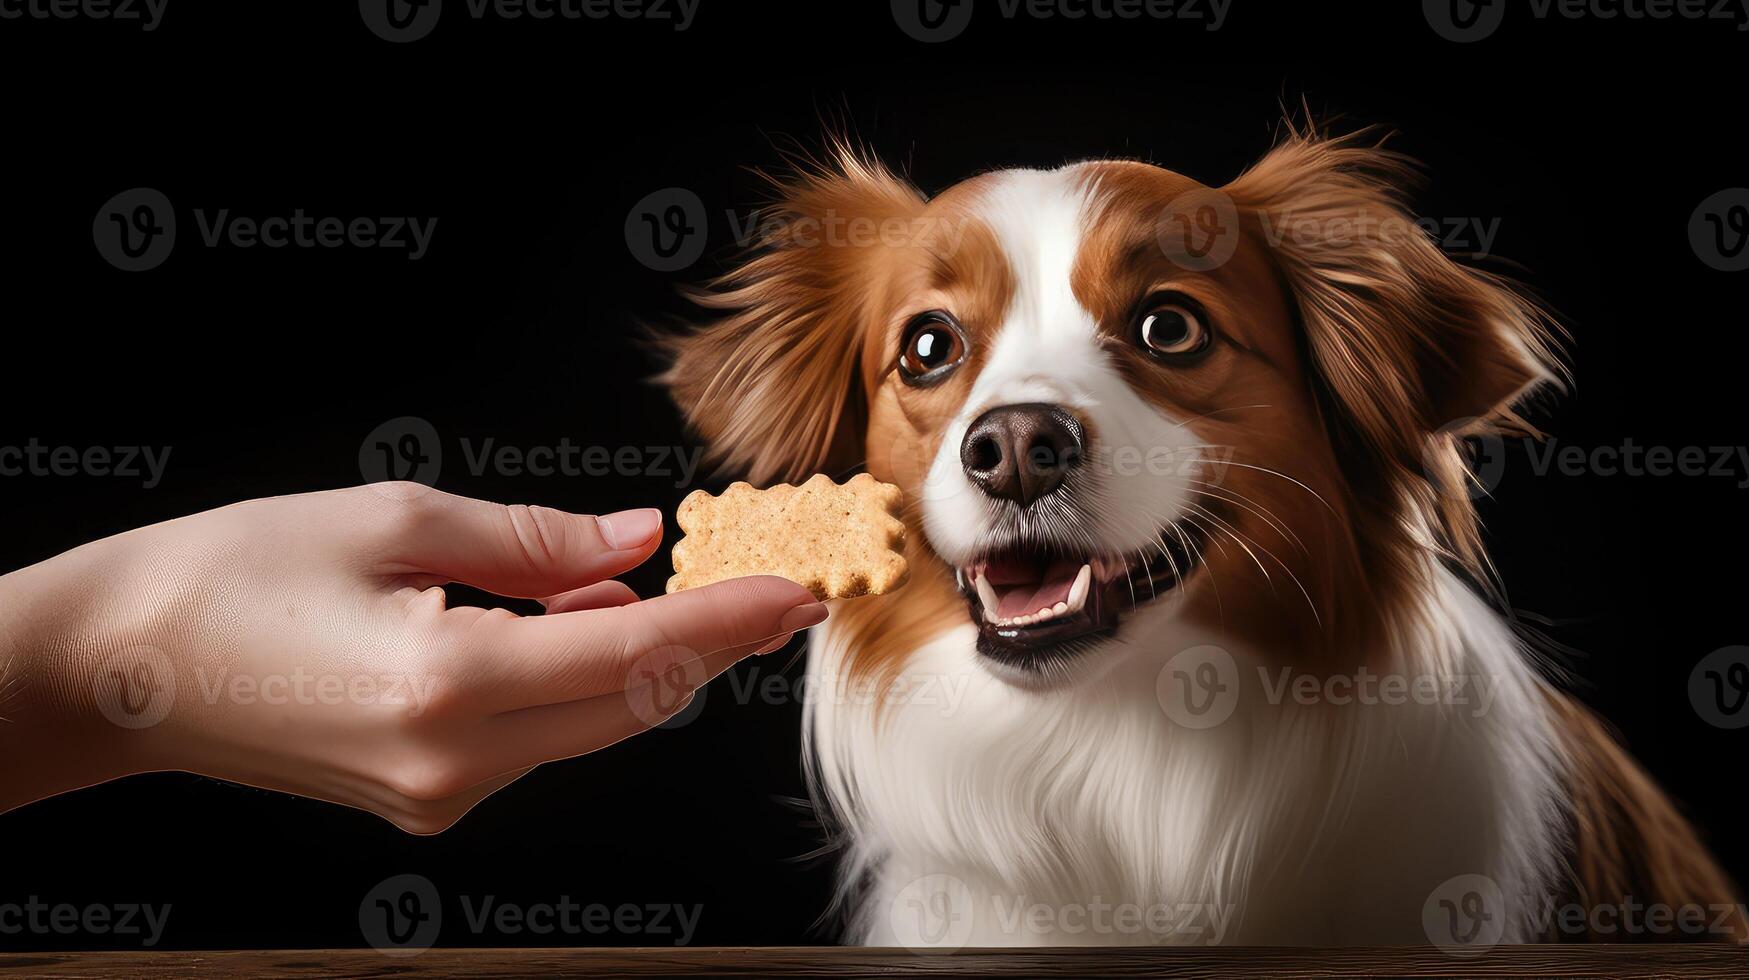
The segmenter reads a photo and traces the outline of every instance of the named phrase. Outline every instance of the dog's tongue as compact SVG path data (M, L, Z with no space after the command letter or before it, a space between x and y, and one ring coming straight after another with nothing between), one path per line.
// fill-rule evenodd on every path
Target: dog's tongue
M1060 557L1045 559L1020 556L992 559L984 570L984 575L997 594L999 607L998 615L1004 618L1026 615L1065 601L1084 561L1078 558Z

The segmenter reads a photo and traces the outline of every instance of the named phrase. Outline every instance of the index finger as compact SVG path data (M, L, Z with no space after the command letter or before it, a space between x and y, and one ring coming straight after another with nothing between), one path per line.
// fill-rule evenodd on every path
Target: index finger
M802 586L776 576L756 576L729 580L618 607L518 618L488 618L477 621L462 644L464 669L473 682L494 692L495 711L570 701L621 691L644 681L633 675L656 655L669 665L720 653L750 655L771 640L825 621L828 609Z

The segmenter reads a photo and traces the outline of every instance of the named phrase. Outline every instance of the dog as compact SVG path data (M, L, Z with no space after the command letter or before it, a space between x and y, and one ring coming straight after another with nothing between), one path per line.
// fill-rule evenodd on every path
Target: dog
M841 602L809 641L806 774L842 853L840 901L848 942L871 945L1422 944L1476 948L1499 942L1743 938L1733 887L1685 820L1501 614L1487 573L1464 440L1478 431L1526 426L1521 406L1564 385L1556 322L1523 287L1445 255L1404 204L1419 168L1364 132L1338 138L1292 124L1264 157L1224 187L1212 188L1150 163L1114 159L982 173L929 197L845 139L781 179L758 242L728 275L693 292L705 322L668 335L665 383L718 462L759 485L862 469L905 490L911 584L895 595ZM1652 906L1686 916L1687 927L1625 921Z

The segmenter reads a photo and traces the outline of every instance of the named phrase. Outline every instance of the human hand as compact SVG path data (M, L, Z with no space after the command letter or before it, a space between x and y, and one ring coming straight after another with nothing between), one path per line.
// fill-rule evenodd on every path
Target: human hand
M379 484L351 489L248 501L100 540L0 578L0 780L0 812L59 792L137 772L183 770L363 808L412 833L439 833L480 801L541 762L586 754L651 727L684 708L693 691L743 657L780 648L792 633L826 619L826 608L801 586L773 576L745 578L643 601L612 577L638 565L655 551L663 537L659 511L637 510L596 518L537 507L505 506L454 496L414 484ZM542 598L547 615L520 618L504 609L447 608L443 584L457 581L504 596Z

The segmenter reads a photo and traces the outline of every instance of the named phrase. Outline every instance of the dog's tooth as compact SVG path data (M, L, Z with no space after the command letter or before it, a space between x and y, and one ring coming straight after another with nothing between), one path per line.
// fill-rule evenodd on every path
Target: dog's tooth
M974 583L987 621L994 622L999 622L999 602L993 588L982 574L977 574Z
M1055 615L1060 616L1066 614L1069 608L1065 601L1060 601L1053 606L1051 611Z
M1066 610L1079 611L1084 605L1089 592L1092 570L1089 565L1083 564L1069 592L1066 602Z

